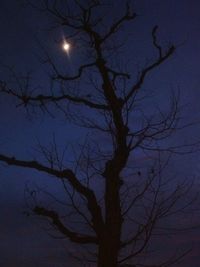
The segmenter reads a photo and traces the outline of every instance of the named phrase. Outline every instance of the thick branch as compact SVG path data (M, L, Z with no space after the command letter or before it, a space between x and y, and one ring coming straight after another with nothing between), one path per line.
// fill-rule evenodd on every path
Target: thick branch
M31 96L24 94L24 95L16 93L14 90L7 88L6 84L2 82L0 84L0 91L6 94L11 95L17 98L22 101L22 103L26 106L30 103L38 103L39 105L43 105L47 102L52 102L52 103L66 100L76 104L83 104L88 107L101 110L109 110L109 107L107 106L108 105L95 103L89 100L82 97L74 96L72 96L68 94L62 94L61 96L45 95L40 94L40 95L35 96Z
M58 170L51 168L50 168L41 164L36 161L26 161L18 160L13 157L8 157L4 155L0 154L0 161L4 162L10 165L23 167L33 169L44 172L62 179L66 179L70 184L76 191L87 199L87 204L88 210L89 210L92 217L92 221L95 232L98 234L101 232L101 228L103 227L103 220L100 206L99 206L95 195L93 191L87 187L82 184L77 178L73 172L72 170L68 169L60 170L62 171Z
M63 95L59 96L37 95L39 96L32 97L27 96L25 100L20 97L22 101L26 102L27 105L29 101L34 102L40 102L38 103L43 104L46 102L58 102L64 100L68 100L71 102L79 104L83 104L88 107L96 109L104 110L108 110L109 109L107 105L95 103L84 98L76 96L72 96L67 94L63 94Z
M37 206L32 210L38 215L43 216L48 218L52 220L52 222L60 232L68 238L70 239L70 241L81 244L90 244L88 243L98 244L98 240L97 237L93 236L86 235L75 232L72 231L67 228L61 221L58 214L54 211L46 209L42 207Z
M148 73L154 69L159 66L164 62L174 53L175 49L176 48L172 45L163 56L159 56L159 58L153 63L148 66L142 70L139 78L137 82L131 89L125 98L125 103L129 100L138 89L140 89L140 88L144 82L145 79Z

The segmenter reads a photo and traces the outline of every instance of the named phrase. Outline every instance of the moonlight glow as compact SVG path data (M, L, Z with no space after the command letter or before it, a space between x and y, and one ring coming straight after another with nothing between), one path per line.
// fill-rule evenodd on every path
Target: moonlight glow
M70 49L70 45L66 40L63 44L63 50L68 53Z

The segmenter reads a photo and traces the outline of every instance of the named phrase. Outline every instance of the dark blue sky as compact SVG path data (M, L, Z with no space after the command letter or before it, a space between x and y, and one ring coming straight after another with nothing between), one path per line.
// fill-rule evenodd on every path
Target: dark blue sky
M135 1L136 11L139 15L131 32L132 36L123 57L133 55L138 61L145 51L151 56L149 45L150 41L150 33L153 26L158 24L160 28L160 36L164 43L169 40L179 45L175 56L162 67L151 75L145 85L145 90L152 87L159 91L157 99L161 99L164 106L166 90L173 88L180 88L182 104L186 106L183 114L186 121L195 121L200 119L200 107L199 103L200 95L200 20L199 12L200 4L198 0L143 0ZM71 262L66 254L67 249L73 250L73 246L58 240L52 240L43 229L44 225L35 218L28 218L22 214L25 209L24 194L25 184L35 185L36 184L51 189L56 185L49 178L39 175L35 172L12 168L3 165L0 169L0 208L1 212L0 221L0 266L5 267L23 266L54 267L69 266L66 261ZM45 78L45 66L38 61L38 56L41 52L36 39L40 39L53 55L59 58L66 57L57 43L53 42L56 36L62 38L62 31L58 30L54 35L48 30L50 21L37 11L23 6L22 1L12 0L0 0L0 7L0 79L8 79L6 66L13 66L18 73L30 70L35 72L35 81L45 88L48 84ZM0 137L1 151L23 158L32 157L37 138L46 144L51 140L54 132L60 146L62 138L68 144L74 143L81 138L82 132L65 121L61 115L59 120L39 113L29 118L23 108L15 108L15 101L0 95ZM189 244L194 248L192 253L181 266L197 267L199 260L198 252L200 245L200 231L186 233L173 237L175 246L185 246ZM179 167L179 177L196 177L195 184L199 187L200 159L200 153L178 159L174 165ZM200 139L200 126L197 125L181 135L181 139L188 141ZM75 48L71 57L71 68L75 69L77 60ZM198 212L193 219L197 224L200 219Z

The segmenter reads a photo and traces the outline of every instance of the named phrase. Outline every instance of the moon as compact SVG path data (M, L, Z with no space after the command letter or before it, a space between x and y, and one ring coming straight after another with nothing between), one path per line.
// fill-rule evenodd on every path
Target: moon
M64 41L63 46L63 50L67 53L69 53L69 51L71 47L70 43L66 41Z

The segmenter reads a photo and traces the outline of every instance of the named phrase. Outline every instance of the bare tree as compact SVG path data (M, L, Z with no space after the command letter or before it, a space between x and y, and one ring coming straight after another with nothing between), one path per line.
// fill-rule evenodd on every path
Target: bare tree
M134 25L137 16L129 2L121 3L122 15L115 19L103 15L109 7L99 0L77 1L54 1L42 0L37 8L53 17L55 25L63 28L65 32L65 38L75 50L78 44L81 48L80 65L75 73L71 75L60 69L60 65L45 51L45 61L51 68L51 79L53 86L50 87L49 94L37 91L33 91L29 82L29 76L25 77L19 88L14 88L2 80L0 84L0 91L17 99L19 105L29 110L37 107L52 113L55 107L62 111L70 121L81 127L86 128L85 132L90 133L82 145L76 148L77 156L75 164L72 168L70 160L59 154L55 140L49 149L40 144L39 148L47 161L21 160L11 156L0 154L0 160L10 165L33 169L50 175L61 182L68 197L68 203L63 205L55 196L50 196L62 206L57 210L36 204L32 208L33 213L48 219L57 232L74 243L87 246L90 251L87 260L96 261L98 267L137 266L167 266L174 263L178 258L172 258L156 265L146 264L144 259L149 247L155 239L155 233L160 234L166 231L162 223L163 219L186 207L183 200L189 188L184 185L173 185L173 189L168 191L170 179L166 170L172 153L180 153L193 147L173 146L163 146L163 140L168 140L176 130L185 127L178 124L179 116L178 97L172 96L168 111L157 108L156 113L147 108L148 98L142 90L148 76L173 56L176 50L175 44L164 46L160 44L157 34L158 26L152 28L150 45L155 53L154 59L148 60L144 66L132 74L128 64L124 67L119 55L125 46L118 39L130 25ZM146 154L146 159L138 163L136 159L138 153ZM75 230L75 220L79 223ZM34 193L30 191L30 195L34 197Z

